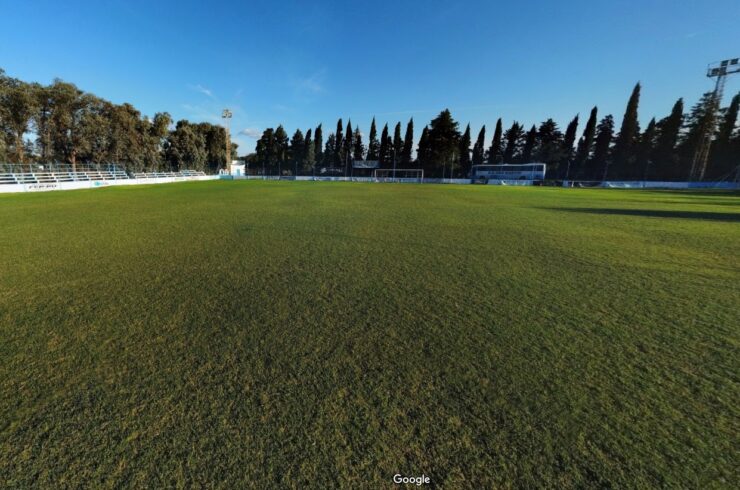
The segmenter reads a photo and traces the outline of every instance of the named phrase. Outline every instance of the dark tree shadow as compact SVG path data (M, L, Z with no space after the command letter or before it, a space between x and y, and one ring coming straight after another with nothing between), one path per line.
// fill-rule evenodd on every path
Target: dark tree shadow
M663 218L692 219L713 221L736 222L740 222L740 213L727 213L696 211L681 211L661 210L639 209L592 208L555 208L551 207L545 209L569 212L602 215L614 215Z

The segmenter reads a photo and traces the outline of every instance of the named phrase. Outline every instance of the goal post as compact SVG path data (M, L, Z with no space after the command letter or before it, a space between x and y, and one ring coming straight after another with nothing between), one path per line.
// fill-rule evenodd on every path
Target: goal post
M376 182L398 182L419 183L423 183L423 169L374 169L373 176Z

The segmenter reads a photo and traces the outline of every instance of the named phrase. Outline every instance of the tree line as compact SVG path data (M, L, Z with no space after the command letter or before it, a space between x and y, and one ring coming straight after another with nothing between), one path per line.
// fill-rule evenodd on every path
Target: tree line
M101 164L113 163L135 171L194 169L213 173L226 164L226 133L223 127L205 122L197 123L181 120L174 124L170 115L165 112L157 113L151 118L143 115L129 103L115 104L79 89L73 84L57 79L47 86L36 83L28 83L8 76L0 68L0 162L23 164L38 163L66 163L75 166L80 163ZM232 156L236 155L236 144L232 144Z
M591 110L579 135L580 117L577 113L563 129L551 118L528 128L515 120L505 130L500 117L489 140L486 126L482 126L473 140L469 123L463 131L448 109L443 111L423 127L414 149L415 131L413 118L403 128L400 121L391 129L386 123L379 133L374 117L367 138L349 121L338 120L335 129L324 138L323 124L305 131L297 129L290 138L282 125L264 130L253 154L244 157L253 172L312 175L323 171L352 175L352 160L378 161L380 168L423 168L426 177L460 178L470 175L471 165L540 162L548 164L548 178L591 180L688 180L733 178L740 160L740 133L737 128L740 93L731 98L729 105L718 110L713 93L706 93L685 113L683 99L678 99L668 115L660 119L652 118L643 130L637 122L641 85L637 83L630 96L618 131L612 114L600 116L597 106ZM174 123L166 111L147 117L130 104L114 104L58 79L46 86L9 77L0 68L0 162L21 163L116 163L132 171L194 169L214 173L236 154L237 144L232 144L229 159L226 154L226 131L219 125L181 120ZM696 168L695 154L707 136L712 137L707 168Z
M579 114L570 120L563 131L551 117L528 129L515 120L506 130L500 118L496 122L492 137L488 141L486 126L481 127L473 143L469 123L462 132L447 108L423 127L414 154L414 121L409 119L404 132L399 121L391 132L387 123L383 126L379 140L375 118L372 119L366 145L359 127L339 119L335 129L323 140L324 130L322 124L303 132L298 128L290 138L282 125L265 130L257 143L255 152L245 157L252 171L274 174L292 174L309 175L329 171L350 176L352 160L378 160L380 168L422 168L426 177L462 178L470 176L471 165L539 162L548 164L547 178L581 180L670 180L733 179L740 160L740 132L736 131L740 94L735 95L728 106L718 111L713 93L708 92L685 114L683 98L677 100L669 114L661 119L652 118L644 129L639 128L638 113L641 86L638 82L631 93L618 131L612 114L599 116L598 108L593 106L579 136ZM697 168L694 157L705 135L712 136L707 168Z

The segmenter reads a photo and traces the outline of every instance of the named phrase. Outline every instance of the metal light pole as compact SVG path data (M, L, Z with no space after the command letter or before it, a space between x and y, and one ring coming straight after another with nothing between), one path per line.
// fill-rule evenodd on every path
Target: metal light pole
M707 78L717 78L710 109L712 112L711 123L711 127L705 129L705 133L702 137L693 157L690 175L690 179L703 180L706 169L716 122L716 115L720 108L724 88L727 76L733 74L740 72L740 58L733 58L709 65L707 71Z
M229 170L231 156L230 129L229 122L233 115L231 111L227 108L222 111L222 116L224 123L226 134L226 138L225 169L228 174Z

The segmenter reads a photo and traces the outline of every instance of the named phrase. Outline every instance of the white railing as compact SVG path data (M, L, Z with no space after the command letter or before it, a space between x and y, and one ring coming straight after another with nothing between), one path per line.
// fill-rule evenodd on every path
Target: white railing
M125 180L130 178L124 171L107 171L53 172L47 171L45 172L0 173L0 185L5 184L35 184L102 180Z
M182 170L177 172L171 171L141 172L137 172L133 173L133 177L138 179L157 178L185 177L206 176L205 172L192 170Z

